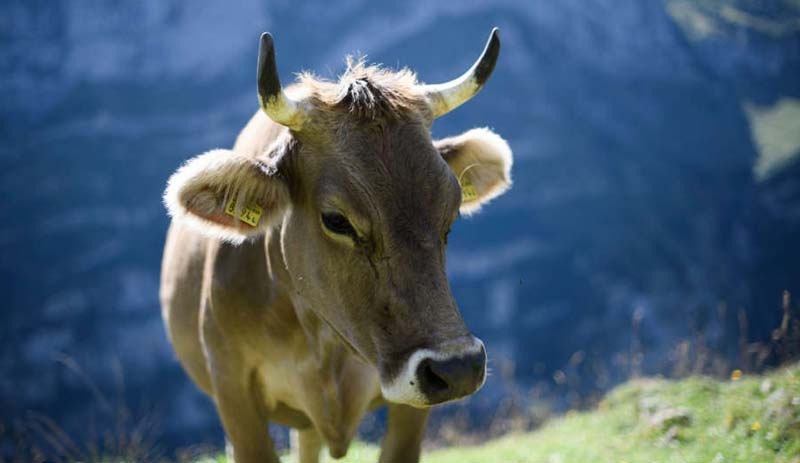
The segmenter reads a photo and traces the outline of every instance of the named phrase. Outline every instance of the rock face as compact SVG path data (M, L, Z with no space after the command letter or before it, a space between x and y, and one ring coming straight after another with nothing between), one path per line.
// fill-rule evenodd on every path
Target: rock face
M434 136L441 137L489 124L510 141L515 154L515 188L476 217L460 221L452 233L447 263L454 291L468 324L487 342L491 357L514 361L517 381L549 376L581 351L581 359L610 380L629 371L625 356L635 345L645 372L663 369L676 342L698 332L722 348L735 345L738 308L747 313L750 339L765 339L780 318L781 290L800 292L800 125L800 10L796 2L562 0L556 3L509 0L460 4L416 0L384 5L358 0L335 6L327 2L237 2L236 9L222 3L151 0L111 6L103 2L61 3L13 0L0 6L0 209L0 279L6 303L0 317L0 420L8 429L26 421L28 409L50 416L70 433L86 433L88 422L113 422L118 403L126 403L134 416L158 416L166 447L219 438L213 410L178 368L161 326L157 295L159 264L167 218L159 199L168 175L185 159L211 148L229 146L256 106L254 70L259 32L274 32L284 83L298 70L340 70L346 52L365 51L371 61L407 65L429 83L451 78L472 63L492 25L500 26L504 48L495 75L475 101L434 124ZM494 387L490 381L485 395L491 403ZM13 451L7 438L2 453Z

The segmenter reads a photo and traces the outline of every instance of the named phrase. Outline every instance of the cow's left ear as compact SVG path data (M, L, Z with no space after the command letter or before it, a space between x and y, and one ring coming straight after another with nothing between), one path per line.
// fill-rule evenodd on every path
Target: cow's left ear
M462 201L460 212L467 215L477 212L483 204L505 192L511 185L510 171L513 162L511 149L506 141L488 128L476 128L457 136L435 141L434 145L449 165L458 179L462 190Z

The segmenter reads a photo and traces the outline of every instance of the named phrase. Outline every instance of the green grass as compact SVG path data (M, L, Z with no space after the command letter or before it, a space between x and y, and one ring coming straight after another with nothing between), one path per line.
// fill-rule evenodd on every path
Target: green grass
M422 463L497 463L674 462L698 462L711 463L734 462L783 462L800 463L800 363L763 376L743 376L740 380L721 381L699 377L676 381L653 379L634 380L615 389L592 411L568 414L531 433L515 434L479 446L428 450L423 453ZM364 463L377 461L378 450L375 446L358 443L352 446L343 463ZM283 461L294 462L293 456L286 456ZM224 463L224 459L209 461ZM322 461L333 461L325 456Z

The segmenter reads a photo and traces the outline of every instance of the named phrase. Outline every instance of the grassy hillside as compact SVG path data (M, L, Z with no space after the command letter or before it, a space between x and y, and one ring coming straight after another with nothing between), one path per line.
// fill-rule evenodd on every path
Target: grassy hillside
M740 376L736 371L730 380L722 382L706 378L691 378L679 381L648 379L635 380L616 388L592 412L570 413L531 433L511 435L478 447L455 448L427 451L422 458L424 463L497 463L674 462L704 462L711 463L734 462L783 462L800 463L800 363L764 376ZM377 462L377 448L362 444L351 448L347 458L339 461L349 463ZM285 461L295 461L292 457L286 456Z

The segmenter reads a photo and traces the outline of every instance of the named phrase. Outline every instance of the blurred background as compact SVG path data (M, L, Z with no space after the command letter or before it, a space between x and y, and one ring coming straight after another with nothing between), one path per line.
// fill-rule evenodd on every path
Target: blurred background
M424 82L446 81L462 73L476 59L492 26L501 28L502 52L493 77L476 99L434 123L433 136L446 137L476 126L491 126L509 141L515 156L513 189L476 216L458 221L451 235L447 265L454 292L469 327L487 343L493 373L484 389L467 402L438 409L432 418L431 439L442 443L535 426L549 414L590 405L614 384L637 375L728 374L730 369L756 370L777 363L795 347L775 333L800 294L800 0L502 0L454 2L287 1L69 1L5 0L0 6L0 286L0 456L62 432L75 442L111 446L139 440L169 455L190 446L222 444L222 433L211 405L180 369L163 330L157 296L161 253L168 220L160 199L167 178L185 159L215 147L228 147L256 108L255 69L259 33L274 33L282 82L304 69L331 78L343 71L346 53L363 52L374 62L413 68ZM377 439L383 425L380 413L365 420L363 438ZM286 445L286 430L274 428L279 445Z

